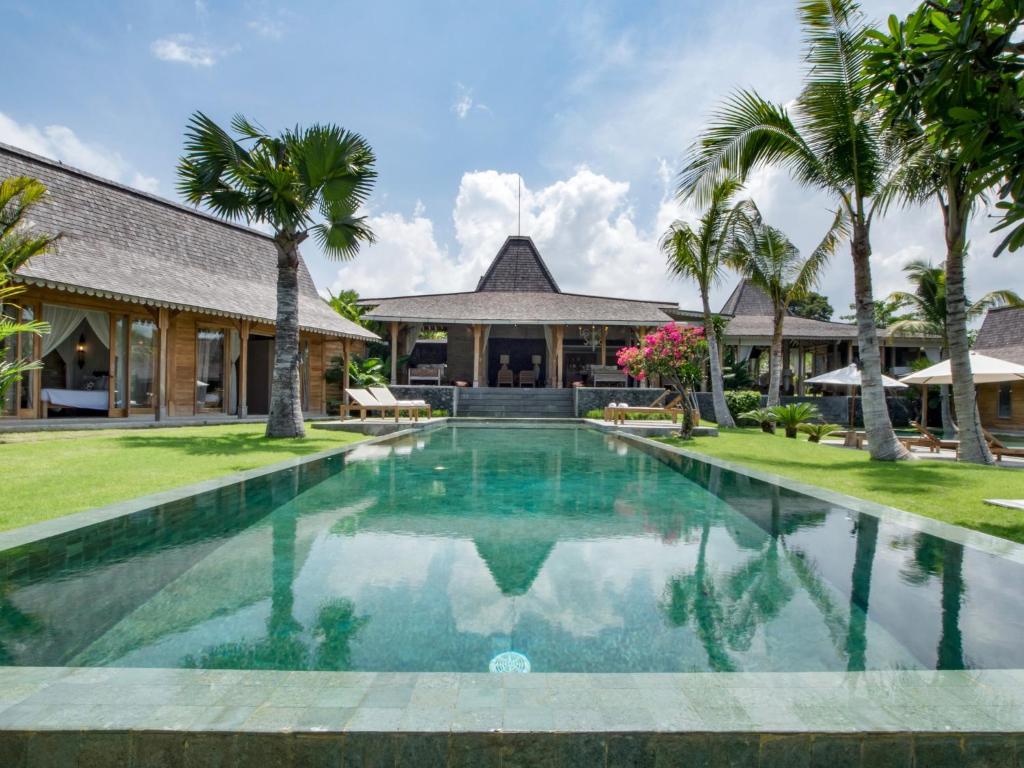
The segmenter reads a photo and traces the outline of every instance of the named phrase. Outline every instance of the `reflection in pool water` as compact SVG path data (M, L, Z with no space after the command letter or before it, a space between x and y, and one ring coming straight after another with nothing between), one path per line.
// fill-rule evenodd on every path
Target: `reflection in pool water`
M457 426L354 451L178 502L0 557L0 661L5 664L346 670L487 671L491 659L511 650L528 658L533 671L791 671L1024 666L1024 652L1013 639L1024 635L1023 566L696 461L660 458L608 436L581 428L508 428Z

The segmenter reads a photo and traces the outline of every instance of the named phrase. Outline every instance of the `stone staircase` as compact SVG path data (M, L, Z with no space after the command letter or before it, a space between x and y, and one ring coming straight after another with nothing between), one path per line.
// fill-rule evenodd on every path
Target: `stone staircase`
M458 390L458 403L457 416L462 417L495 418L570 418L575 417L573 389L490 388L467 388Z

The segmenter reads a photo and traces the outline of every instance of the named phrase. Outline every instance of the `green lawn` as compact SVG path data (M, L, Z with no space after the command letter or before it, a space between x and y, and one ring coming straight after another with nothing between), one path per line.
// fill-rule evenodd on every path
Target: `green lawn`
M795 440L785 438L780 432L773 436L756 429L721 430L719 437L704 437L683 443L674 438L662 438L668 443L815 485L1024 543L1024 512L990 506L983 503L983 498L1005 498L1024 499L1024 469L990 468L944 461L924 460L894 463L870 461L867 452L810 443L802 436Z
M0 467L4 468L0 488L0 531L301 456L364 439L360 434L308 428L305 440L266 440L262 423L215 426L0 434Z

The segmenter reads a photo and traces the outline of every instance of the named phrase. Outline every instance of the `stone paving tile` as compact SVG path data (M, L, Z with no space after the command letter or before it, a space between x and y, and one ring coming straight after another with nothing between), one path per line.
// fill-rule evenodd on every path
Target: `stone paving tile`
M593 708L581 708L565 709L557 708L554 710L555 730L562 732L602 732L607 730L607 724L605 716L601 710Z
M418 768L444 768L448 764L449 742L449 737L447 733L415 733L413 734L403 734L399 739L396 746L396 757L398 766L406 766Z
M648 734L610 734L606 740L606 764L608 768L655 768L656 760L655 742Z
M449 732L454 716L454 710L450 707L412 707L405 709L400 725L401 731L420 732Z
M361 706L373 708L382 708L403 707L409 704L413 691L413 687L409 685L390 685L386 686L372 686L366 692L361 702Z
M185 734L177 733L165 733L143 732L133 734L131 741L134 758L135 768L179 768L182 764L182 755L184 750Z
M501 768L555 768L560 765L560 761L555 736L551 734L507 734L501 738Z
M501 744L502 736L498 734L480 733L461 734L458 738L452 737L449 744L449 768L499 768L501 760Z
M279 734L267 734L254 733L240 735L236 741L237 762L239 766L259 766L259 768L293 768L293 737Z
M550 732L555 730L555 719L553 710L546 708L533 706L524 708L506 708L503 715L502 728L505 732L529 731L538 732Z
M31 735L27 743L26 768L77 768L77 754L80 743L80 734L72 732L36 733Z
M560 768L592 768L605 765L607 757L607 747L605 735L595 733L580 733L578 734L563 734L557 743L559 762Z
M230 733L190 733L185 736L183 746L178 754L182 760L182 764L188 768L219 768L236 765L238 756L238 743L248 737L248 735L237 735Z
M501 729L503 724L503 709L499 707L491 708L477 708L460 710L456 709L453 715L451 727L453 731L469 731L482 732L497 731Z
M503 707L505 703L505 690L501 688L477 686L479 687L463 687L459 689L455 706L457 710L467 710L497 708Z
M374 732L393 732L399 730L406 710L400 707L388 708L378 708L362 706L353 711L352 715L344 725L345 731Z
M760 743L760 768L809 768L811 756L811 738L805 734L793 734L781 735L766 734L761 736Z
M300 733L295 735L292 747L294 765L298 768L341 768L344 745L344 736L340 734L312 734Z
M367 689L362 687L328 687L313 691L310 700L313 706L322 706L353 707L359 705L365 697Z

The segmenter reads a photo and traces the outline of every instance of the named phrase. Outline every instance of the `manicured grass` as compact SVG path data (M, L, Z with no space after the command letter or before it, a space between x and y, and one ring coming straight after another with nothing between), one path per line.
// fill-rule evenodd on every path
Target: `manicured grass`
M214 426L0 434L0 464L3 474L0 484L0 530L4 530L305 455L364 439L361 434L308 428L305 440L267 440L261 423Z
M1024 469L994 468L925 459L895 463L870 461L868 452L807 442L804 436L788 440L780 432L775 435L766 434L757 429L720 430L719 437L696 438L685 443L673 438L662 438L665 442L758 469L836 491L1024 543L1024 513L983 504L983 498L1003 498L1024 499Z

